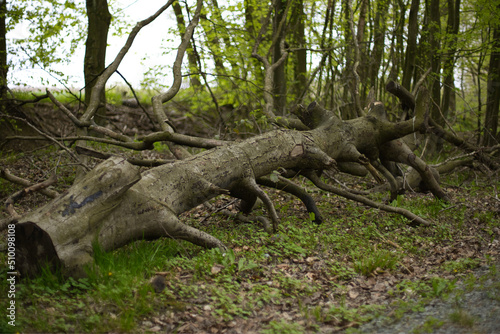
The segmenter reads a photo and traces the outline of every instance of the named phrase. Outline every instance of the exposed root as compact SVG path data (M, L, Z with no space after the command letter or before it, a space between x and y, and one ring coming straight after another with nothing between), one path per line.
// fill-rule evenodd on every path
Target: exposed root
M269 197L257 184L254 178L250 177L243 179L242 184L247 190L255 195L262 200L270 217L272 221L273 228L273 232L276 233L279 223L279 219L276 211L274 205Z
M266 177L262 177L256 180L259 184L281 190L291 194L299 198L303 202L306 207L307 211L314 214L314 222L317 224L321 224L323 221L320 211L318 209L314 200L307 192L307 191L289 180L280 176L277 182L275 182L270 179Z
M375 208L385 211L399 214L409 219L410 221L410 225L419 225L430 226L433 224L405 209L395 207L376 202L369 199L365 197L360 195L356 195L351 193L334 187L323 182L317 174L313 172L307 172L303 174L309 179L319 188L326 191L333 193L351 200L359 202L369 206Z

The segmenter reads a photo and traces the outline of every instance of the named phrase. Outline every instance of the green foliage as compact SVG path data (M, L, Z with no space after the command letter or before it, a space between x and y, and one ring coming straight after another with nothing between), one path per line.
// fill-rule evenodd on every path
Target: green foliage
M263 329L262 332L264 334L299 334L304 333L304 329L302 325L295 323L291 323L287 321L283 319L279 321L274 320L270 322L266 329Z
M467 258L463 258L456 261L448 261L444 263L443 262L442 268L447 271L455 273L460 272L464 272L468 270L473 269L479 266L480 262L478 259Z
M355 260L354 263L354 267L355 271L366 276L370 276L375 273L380 271L381 272L389 270L393 270L396 266L398 262L400 257L397 253L384 250L370 250L368 251L359 253L353 256Z
M223 325L264 319L255 331L268 333L315 332L331 326L353 327L345 332L356 332L356 327L386 312L391 312L392 319L401 317L405 312L419 310L431 299L444 298L457 291L457 282L453 275L463 278L467 290L484 281L469 273L483 263L492 264L493 259L457 252L457 260L441 262L445 255L437 256L443 245L455 245L465 241L463 225L476 230L477 242L489 243L490 236L484 228L490 216L473 215L476 211L457 205L470 198L464 198L457 192L454 198L457 206L453 208L426 196L415 195L410 198L399 197L399 206L437 217L441 225L430 229L409 227L404 219L378 212L319 193L314 193L325 219L322 225L313 224L299 201L270 192L282 221L276 234L266 234L258 224L241 224L218 215L200 222L199 211L183 214L183 221L214 235L231 248L227 251L202 249L189 243L167 239L151 241L140 240L112 252L104 252L94 245L94 263L88 267L86 279L65 278L59 273L44 272L42 276L31 280L22 280L17 284L18 328L24 332L146 332L151 329L142 322L146 319L154 319L180 327L198 317ZM379 302L369 297L366 286L382 281L388 290L376 293L385 297ZM165 290L156 294L149 282L158 272L165 277ZM440 322L431 318L416 330L422 333L440 327ZM461 194L473 194L478 197L483 185L479 181ZM0 158L10 164L20 162L4 152ZM498 298L500 289L496 286L491 291L492 298ZM214 199L213 205L220 206L227 198ZM0 263L6 263L6 254L0 253ZM498 224L498 217L493 214L491 225ZM0 290L5 291L5 280L0 280ZM351 291L359 291L360 296L350 295ZM492 266L491 276L496 274L496 268ZM163 150L158 143L156 150ZM256 214L265 214L257 209ZM429 266L428 261L437 261ZM49 150L44 154L55 154ZM0 269L0 276L6 272Z
M409 296L413 296L417 295L425 299L446 297L455 287L456 280L451 280L444 279L436 276L427 281L413 281L405 280L397 284L393 292L391 293L396 293L403 294Z
M13 46L10 51L12 56L17 59L16 65L21 68L28 65L44 69L64 81L68 80L64 73L55 69L55 65L67 62L84 40L86 30L85 9L84 2L47 0L31 0L27 1L10 1L9 17L7 31L12 30L16 25L30 23L28 30L29 34L13 41ZM22 84L20 81L13 84Z
M9 57L17 60L10 63L11 71L20 70L29 67L42 69L61 83L68 84L71 79L61 69L63 64L67 64L73 60L77 50L81 49L86 39L87 23L85 2L81 0L68 0L64 1L54 0L14 0L8 2L9 8L7 16L7 32L19 28L25 32L19 38L10 40ZM124 18L118 3L114 0L110 0L108 3L113 19L111 30L112 35L122 35L130 26ZM43 78L39 78L40 84L45 85L49 84ZM10 84L23 86L23 82L14 81Z
M476 321L476 319L467 312L467 311L463 309L459 309L454 311L449 315L450 321L462 327L468 328L472 328L474 325Z
M432 317L428 317L426 321L421 325L412 331L412 333L417 334L429 333L433 333L438 329L444 325L444 321L443 321L431 316Z

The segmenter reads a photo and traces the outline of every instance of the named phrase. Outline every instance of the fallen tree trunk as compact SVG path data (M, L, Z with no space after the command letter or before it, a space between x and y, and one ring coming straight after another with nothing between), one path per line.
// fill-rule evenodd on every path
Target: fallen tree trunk
M179 222L178 215L220 194L228 194L241 199L251 207L256 198L261 198L271 219L274 231L278 226L279 218L269 197L258 186L256 180L280 169L293 170L297 173L304 171L336 170L336 162L354 162L369 166L379 158L380 149L392 141L422 128L428 107L428 93L417 98L416 116L413 120L396 123L388 122L381 114L380 105L374 105L375 112L353 120L341 121L331 113L312 104L302 116L302 121L313 130L303 131L282 129L269 132L238 143L217 147L183 160L150 169L140 175L137 168L120 158L110 158L83 177L66 192L52 202L24 217L16 224L18 269L25 275L34 275L46 262L52 267L59 267L68 275L79 276L84 274L84 265L92 261L93 243L97 243L105 251L117 248L135 240L144 238L149 239L165 236L189 241L200 246L225 248L224 244L209 234ZM422 177L427 180L428 175L424 173Z

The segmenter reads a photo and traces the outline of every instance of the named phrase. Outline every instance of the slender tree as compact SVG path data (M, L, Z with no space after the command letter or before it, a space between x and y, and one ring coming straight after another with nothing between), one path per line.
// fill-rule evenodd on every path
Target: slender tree
M173 1L173 9L176 17L179 33L181 37L184 35L186 29L186 25L183 13L182 14L182 9L178 1ZM189 68L191 72L198 72L197 57L190 41L187 50L187 56L188 60ZM190 82L191 86L198 90L202 85L199 79L198 75L190 75Z
M356 39L354 36L355 32L354 29L352 1L350 0L342 0L343 24L345 56L345 65L342 78L344 87L343 95L342 97L345 104L341 110L343 119L351 119L357 117L359 113L360 104L359 103L359 75L357 71L360 57L358 44Z
M440 36L439 36L441 28L440 1L438 0L427 0L430 2L429 6L429 16L430 20L429 25L430 51L431 79L431 95L434 102L431 108L432 117L441 125L444 125L444 120L441 114L439 106L441 93L440 80L441 59L440 58Z
M500 23L495 21L495 25L493 28L493 38L489 65L487 89L487 97L484 130L484 145L493 145L498 144L499 140L497 137L498 123L499 119L500 97ZM500 4L497 8L500 10Z
M283 55L282 46L285 36L285 26L286 14L287 0L277 0L274 4L273 29L273 40L275 40L272 57L275 64ZM286 106L287 83L286 70L286 62L283 62L277 66L274 71L274 84L273 88L274 102L274 107L277 112L277 115L284 115Z
M388 0L378 0L376 3L376 12L374 20L374 32L373 47L371 51L370 60L369 73L368 78L370 87L374 87L376 92L378 89L378 78L383 56L385 43L387 25L386 20L388 10L389 2Z
M448 9L447 32L446 36L445 59L443 63L444 83L441 108L445 117L449 115L451 102L454 98L454 71L456 58L457 44L457 37L459 29L460 19L460 0L447 0Z
M403 71L402 84L407 90L411 90L411 80L415 71L415 59L417 51L418 23L419 8L420 4L420 0L412 0L411 3L409 16L408 29L408 36L406 49L405 56L405 61Z
M111 14L109 13L107 0L87 0L86 4L88 20L88 33L86 43L84 62L85 92L85 104L89 105L92 90L96 83L97 77L104 71L106 54L108 32L111 19ZM103 124L105 120L105 106L100 106L96 114L96 120L98 124ZM104 104L106 100L105 93L103 89L100 93L100 101Z
M7 74L8 70L7 57L6 30L6 22L7 4L7 0L0 0L0 100L3 101L5 100L7 92Z
M305 27L304 0L294 0L291 11L292 42L297 50L292 54L293 58L294 77L293 78L293 91L295 96L299 97L306 86L307 82L307 53L306 48Z

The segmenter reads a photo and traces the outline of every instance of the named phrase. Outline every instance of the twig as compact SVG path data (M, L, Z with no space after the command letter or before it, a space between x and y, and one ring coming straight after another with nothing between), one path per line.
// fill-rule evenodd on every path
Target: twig
M130 89L131 90L133 95L137 102L139 107L143 110L144 113L150 121L153 126L153 129L156 129L156 126L153 120L142 105L139 100L138 96L137 96L135 91L132 86L122 74L117 70L116 72L124 81Z
M21 185L22 186L28 188L32 186L31 182L25 179L19 177L12 174L6 169L2 167L0 167L0 177L10 182ZM53 198L58 197L59 193L55 191L43 188L42 188L38 190L47 197Z
M482 152L482 150L470 144L464 140L458 137L446 130L438 124L430 117L428 117L428 131L430 131L440 138L442 138L450 143L467 152L475 152L477 159L495 171L500 168L498 163ZM410 109L415 109L415 104L411 102L415 100L411 94L407 90L401 89L401 86L396 83L390 83L387 84L386 89L397 97L403 102L409 104Z
M64 150L76 161L83 167L87 170L87 171L91 169L86 165L80 162L77 156L75 156L73 152L64 145L51 136L40 130L25 119L19 117L8 115L2 113L1 115L4 117L22 121L42 136L51 141Z

